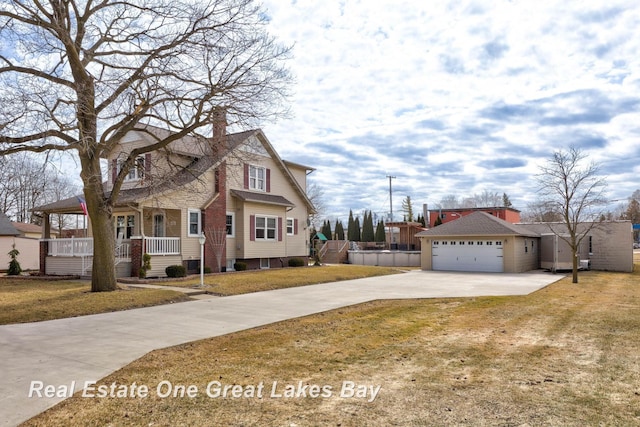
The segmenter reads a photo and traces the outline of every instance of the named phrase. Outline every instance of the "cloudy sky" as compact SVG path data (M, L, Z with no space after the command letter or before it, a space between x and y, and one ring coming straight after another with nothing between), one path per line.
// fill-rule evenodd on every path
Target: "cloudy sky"
M346 220L350 209L357 213L370 209L382 216L389 212L389 175L397 177L392 180L394 219L401 219L401 200L410 195L415 208L435 207L444 196L453 194L461 198L485 191L508 193L515 207L524 210L536 197L534 175L554 150L576 146L602 165L610 199L625 199L640 186L640 5L637 1L538 1L534 0L492 1L406 1L264 0L272 32L282 43L294 45L294 56L289 65L296 78L290 118L262 126L266 134L283 158L317 168L309 178L323 190L327 217Z

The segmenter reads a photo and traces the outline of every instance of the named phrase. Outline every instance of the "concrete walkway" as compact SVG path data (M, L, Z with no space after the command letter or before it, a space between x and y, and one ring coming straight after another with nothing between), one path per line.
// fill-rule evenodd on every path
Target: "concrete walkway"
M323 284L219 298L213 298L146 308L35 323L0 326L0 422L2 426L15 426L61 401L66 397L28 397L32 381L41 381L56 388L76 382L76 391L81 390L85 381L96 381L137 359L152 350L210 337L218 336L275 322L378 299L461 297L489 295L523 295L537 290L564 277L538 271L524 274L494 274L413 271L403 274Z

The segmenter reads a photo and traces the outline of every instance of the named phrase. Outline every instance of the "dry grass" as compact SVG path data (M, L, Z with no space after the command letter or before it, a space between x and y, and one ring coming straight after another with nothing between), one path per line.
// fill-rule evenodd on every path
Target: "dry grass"
M80 281L46 281L3 278L0 282L0 324L20 323L40 321L130 309L187 300L184 294L170 290L132 289L121 287L121 289L113 292L91 293L89 283Z
M300 286L385 275L399 273L399 268L371 266L351 265L336 265L301 268L293 268L262 270L206 275L204 282L207 291L219 295L225 296ZM187 287L199 286L200 280L199 276L183 281L165 281L154 283L161 285Z
M102 384L147 385L151 390L148 398L82 398L77 395L26 423L32 426L79 425L212 425L343 426L390 425L415 426L468 425L534 426L636 425L640 424L640 274L582 272L578 286L565 279L526 297L495 297L374 302L162 350L151 353L101 381ZM286 384L313 384L332 387L332 397L276 398L268 396L273 382L278 381L280 393ZM230 385L265 385L264 397L212 398L206 395L206 385L213 380ZM366 386L382 386L375 401L339 397L342 382L353 381ZM198 387L197 397L158 398L155 387L162 381Z

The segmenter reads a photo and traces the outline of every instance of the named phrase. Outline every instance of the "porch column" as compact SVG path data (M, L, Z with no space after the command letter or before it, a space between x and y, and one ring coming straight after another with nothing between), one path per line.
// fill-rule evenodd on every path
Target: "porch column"
M46 239L50 239L51 237L51 231L50 214L45 212L43 220L44 220L43 234L43 238ZM57 237L61 237L63 236L59 236Z
M48 248L49 242L46 240L40 240L39 245L39 270L40 274L45 275L46 273L46 260L48 253Z
M46 240L40 240L39 245L39 270L40 274L45 275L46 273L46 259L48 254L48 250L49 242ZM46 212L43 212L44 215L43 220L43 239L51 239L50 232L51 228L50 219L50 214Z
M130 239L131 261L131 277L139 277L140 269L142 265L143 247L143 240L142 236L132 236Z

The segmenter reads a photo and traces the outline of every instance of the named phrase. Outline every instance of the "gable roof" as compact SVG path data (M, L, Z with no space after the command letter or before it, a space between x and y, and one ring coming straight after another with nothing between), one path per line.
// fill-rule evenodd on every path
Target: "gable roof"
M498 235L502 236L509 235L515 235L531 237L539 237L539 235L533 231L501 219L482 211L477 211L470 214L422 232L416 234L417 237L440 236L477 236Z
M21 234L12 224L8 217L4 213L0 212L0 236L18 236Z

